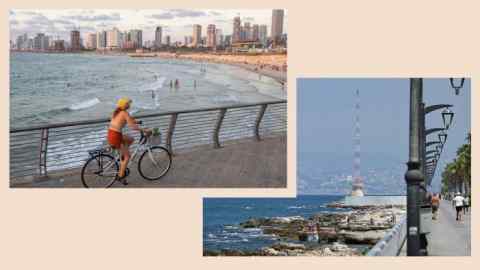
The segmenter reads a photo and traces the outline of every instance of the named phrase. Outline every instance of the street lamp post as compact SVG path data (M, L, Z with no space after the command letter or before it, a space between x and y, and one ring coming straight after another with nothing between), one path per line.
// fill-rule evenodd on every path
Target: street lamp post
M419 141L421 136L420 117L421 104L423 93L423 82L421 78L410 78L410 99L409 144L409 161L406 163L408 168L405 177L407 188L407 256L420 256L420 213L419 202L420 200L418 192L420 188L420 184L424 181L424 175L420 168L420 150L421 146Z

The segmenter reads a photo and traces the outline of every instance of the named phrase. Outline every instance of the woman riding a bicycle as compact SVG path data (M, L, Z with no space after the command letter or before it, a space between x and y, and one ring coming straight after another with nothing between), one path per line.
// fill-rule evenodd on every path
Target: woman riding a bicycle
M131 105L132 100L128 98L122 98L118 100L116 108L113 113L108 130L107 140L111 147L120 151L121 157L120 168L117 177L119 181L125 183L126 172L126 168L130 158L129 146L133 143L134 139L132 137L122 133L123 128L127 125L132 129L145 133L145 136L147 136L152 132L149 130L140 128L136 120L127 112Z

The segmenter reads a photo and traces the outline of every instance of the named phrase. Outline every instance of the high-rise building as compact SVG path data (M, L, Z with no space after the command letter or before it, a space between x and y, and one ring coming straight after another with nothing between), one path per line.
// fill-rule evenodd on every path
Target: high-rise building
M284 10L275 9L273 10L272 11L272 20L271 33L271 37L274 42L274 43L278 43L283 33L283 26Z
M81 49L80 34L81 33L77 30L72 30L70 33L70 38L71 50L73 51L77 51Z
M252 28L252 39L250 40L257 41L259 40L259 26L258 24L254 24Z
M194 25L193 26L193 32L192 39L193 37L192 45L193 47L197 47L202 44L201 38L202 40L201 33L201 25L196 24Z
M211 48L215 48L216 46L216 26L213 24L209 24L207 28L207 43L206 41L207 47Z
M109 49L116 49L120 48L121 38L120 31L116 28L114 26L114 28L106 32L106 47Z
M141 48L143 44L142 31L143 30L134 29L129 31L130 41L132 41L134 45L135 48Z
M235 17L234 19L233 26L232 39L232 43L240 42L241 40L241 34L242 30L240 17Z
M33 42L33 49L38 50L47 50L48 48L48 37L44 36L46 35L42 33L39 33L34 37Z
M97 45L97 34L95 33L88 33L86 39L86 44L85 44L87 49L96 49Z
M223 35L222 30L218 28L216 28L215 32L216 44L217 48L219 46L223 47L224 46L223 41L223 37L224 39Z
M104 30L97 32L97 36L96 38L97 44L96 48L98 49L102 49L106 48L107 44L107 35L106 31L102 31Z
M162 44L162 27L158 26L157 25L155 32L155 41L154 46L158 48L160 48Z
M54 47L52 48L56 51L64 51L65 49L65 47L64 40L55 40L54 43Z
M17 37L16 42L16 49L19 50L23 49L24 43L23 36L21 35Z
M258 40L263 46L267 46L267 25L260 25L259 27Z
M169 35L165 36L165 43L168 48L171 44L171 40Z
M251 26L249 22L245 22L243 28L245 33L244 36L243 40L252 40L252 30Z
M224 39L223 45L226 47L227 47L231 46L232 42L232 35L226 35L225 34Z

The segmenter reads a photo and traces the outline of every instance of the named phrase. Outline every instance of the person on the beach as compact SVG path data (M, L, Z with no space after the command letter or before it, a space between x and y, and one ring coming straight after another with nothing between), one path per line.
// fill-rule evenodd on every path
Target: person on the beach
M178 79L175 79L175 85L174 83L176 89L177 88L179 87L179 83Z
M194 80L194 89L196 89L196 80Z
M107 140L111 147L120 151L121 156L121 160L120 169L117 176L117 180L121 181L125 186L127 183L125 179L126 175L125 173L128 162L130 158L129 146L134 142L133 138L127 135L122 133L123 128L127 125L132 129L144 132L146 137L150 134L150 130L140 128L136 120L126 111L130 108L132 101L128 98L120 98L117 103L116 108L113 113L108 130Z
M431 199L432 211L432 219L435 220L437 219L438 215L438 210L440 203L440 198L438 194L439 193L435 194L434 194Z
M460 192L457 192L455 197L453 199L454 205L455 203L456 213L456 219L457 221L461 221L461 217L463 205L464 198L462 197Z
M174 87L173 86L173 83L171 79L170 81L170 88Z

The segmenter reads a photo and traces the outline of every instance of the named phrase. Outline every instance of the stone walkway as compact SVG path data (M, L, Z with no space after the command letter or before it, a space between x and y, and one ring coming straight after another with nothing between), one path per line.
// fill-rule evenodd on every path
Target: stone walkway
M286 136L278 136L257 141L251 138L241 140L218 149L208 146L192 151L176 154L173 158L172 166L167 174L157 181L146 181L137 173L137 164L131 164L131 174L128 178L129 186L124 186L118 183L114 187L165 188L286 188L287 162ZM70 187L77 188L82 187L79 168L72 172L53 175L46 180L23 184L16 184L12 180L10 184L11 187L56 188Z
M432 231L428 236L428 243L429 256L471 256L471 210L464 216L462 221L456 221L456 212L450 201L442 200L439 210L439 220L433 220Z

